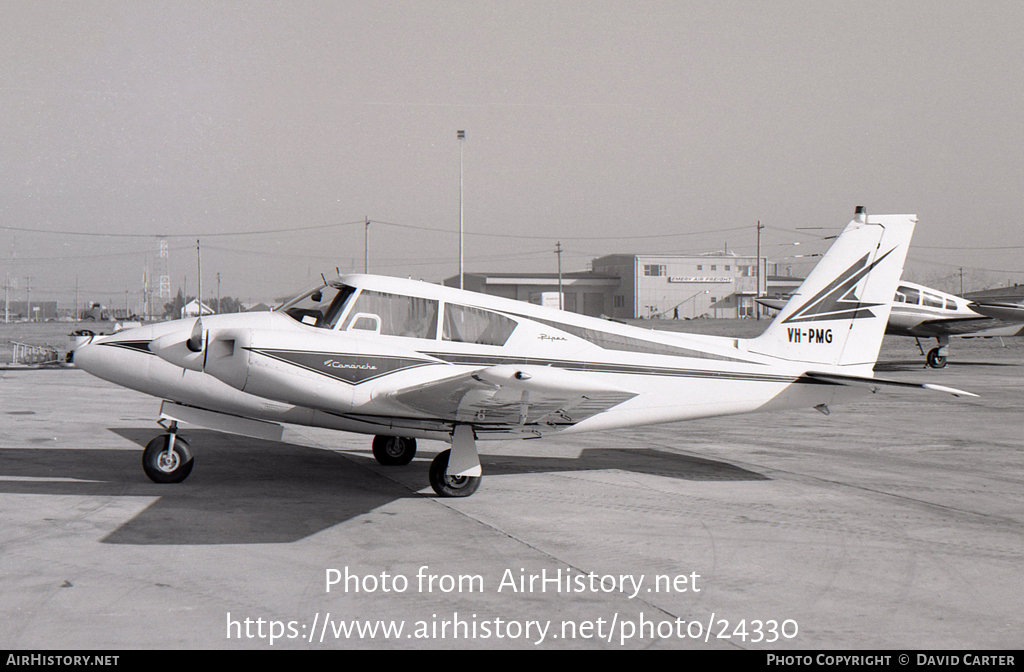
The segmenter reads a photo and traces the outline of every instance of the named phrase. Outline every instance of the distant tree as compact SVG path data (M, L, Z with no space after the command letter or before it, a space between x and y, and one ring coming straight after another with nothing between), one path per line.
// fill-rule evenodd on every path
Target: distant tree
M240 300L228 297L221 298L218 306L216 306L218 313L232 313L243 312L242 303Z
M180 287L175 298L172 302L164 304L164 308L163 317L171 319L180 318L182 309L183 309L187 302Z

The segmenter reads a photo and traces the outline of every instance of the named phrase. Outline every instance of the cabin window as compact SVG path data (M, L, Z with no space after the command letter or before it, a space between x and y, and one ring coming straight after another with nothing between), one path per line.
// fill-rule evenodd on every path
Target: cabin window
M946 299L946 306L945 304L946 309L954 311L958 310L958 306L957 306L956 302L950 299Z
M383 335L430 339L436 339L438 315L438 301L367 290L363 290L356 299L344 329L349 330L361 330L378 331Z
M903 299L898 298L895 300L915 305L919 303L920 292L916 288L912 288L904 286L900 286L897 291L897 295L902 295Z
M516 327L516 322L502 315L486 310L451 304L446 304L445 309L443 333L443 340L450 341L499 346L504 345Z
M929 293L923 293L923 305L928 307L943 308L943 298Z
M302 294L286 303L277 310L304 324L320 328L333 328L349 297L355 292L354 288L344 285L327 285Z

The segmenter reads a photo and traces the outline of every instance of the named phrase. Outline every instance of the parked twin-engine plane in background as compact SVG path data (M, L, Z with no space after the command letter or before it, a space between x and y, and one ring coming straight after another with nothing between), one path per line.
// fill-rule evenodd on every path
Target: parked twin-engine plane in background
M885 334L914 337L922 354L926 356L927 365L933 368L944 368L947 363L947 349L951 335L967 338L1017 336L1024 335L1024 305L1007 302L968 299L908 281L900 281L891 302L891 309ZM756 300L763 305L781 311L787 303L786 299L760 297ZM920 338L936 338L937 346L925 353Z
M271 312L219 315L154 324L82 339L73 352L73 363L94 375L162 399L160 421L169 431L148 443L142 456L145 473L156 482L182 482L194 467L192 449L178 433L178 423L189 423L228 432L280 440L286 422L375 435L371 448L381 465L406 465L415 455L417 438L449 441L452 447L433 458L429 471L430 486L441 496L467 496L476 490L481 479L478 440L527 438L763 411L813 407L826 413L830 405L888 386L932 389L960 396L968 393L937 385L875 379L873 371L916 219L913 215L868 216L861 209L766 331L755 339L739 339L653 331L525 303L416 281L368 275L347 275L304 293Z

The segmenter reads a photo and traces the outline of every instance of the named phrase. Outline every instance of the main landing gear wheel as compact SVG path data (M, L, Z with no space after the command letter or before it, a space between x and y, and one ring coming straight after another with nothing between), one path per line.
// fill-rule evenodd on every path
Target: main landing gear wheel
M145 448L142 459L143 469L148 478L157 483L177 483L185 480L191 472L194 464L192 452L188 443L180 437L175 436L173 449L168 455L167 446L172 434L163 434L150 441Z
M432 488L440 497L466 497L472 495L480 486L481 476L448 476L447 471L451 449L442 452L435 457L431 463L429 470L429 480Z
M945 367L947 363L947 359L946 356L940 355L940 348L932 348L927 354L927 363L932 368L940 369Z
M412 438L387 436L375 436L372 445L372 451L375 458L381 465L390 466L400 466L408 464L416 454L416 441Z

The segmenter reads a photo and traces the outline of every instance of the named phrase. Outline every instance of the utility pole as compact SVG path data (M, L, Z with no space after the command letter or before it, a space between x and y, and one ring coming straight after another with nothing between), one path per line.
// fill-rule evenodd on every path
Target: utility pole
M5 317L4 322L9 324L9 294L10 276L8 271L5 276Z
M963 267L959 267L960 283L960 296L963 296Z
M757 239L756 280L757 284L754 303L754 309L757 321L759 321L760 317L760 304L755 300L761 296L761 257L760 253L761 231L764 228L758 219L757 226Z
M365 219L364 242L364 274L368 273L368 232L370 223L367 216Z
M75 305L74 320L77 322L79 319L79 277L77 273L76 275L75 301Z
M463 168L463 149L465 137L465 130L457 130L457 139L459 140L460 152L460 209L459 232L459 288L464 289L464 191Z
M31 276L26 276L26 300L27 304L26 309L28 320L30 323L32 320L32 315L30 295L31 287Z
M218 314L222 312L221 301L221 291L220 287L221 279L221 275L219 271L217 274L217 302L216 311Z
M201 319L202 313L202 285L201 262L201 252L199 239L197 239L197 251L198 273L198 281L197 300L198 305L197 307L198 315Z
M562 248L559 240L556 244L556 252L558 260L558 283L559 305L559 310L564 310L563 303L563 292L562 273L561 260Z

